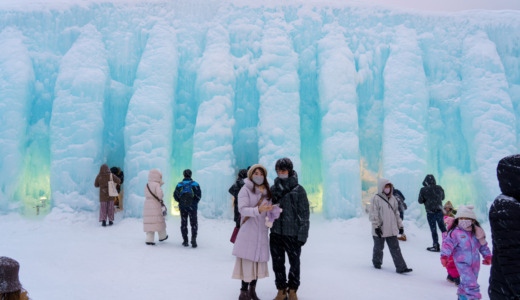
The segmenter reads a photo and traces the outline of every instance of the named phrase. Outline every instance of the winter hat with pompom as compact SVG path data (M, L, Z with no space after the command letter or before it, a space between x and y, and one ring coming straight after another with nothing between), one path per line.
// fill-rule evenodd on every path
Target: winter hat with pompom
M471 205L460 205L456 215L455 218L462 218L460 217L469 218L475 220L477 219L476 215L473 210L475 206Z
M15 292L21 290L21 285L19 281L18 275L19 271L19 263L15 260L8 257L0 257L0 294L9 293Z

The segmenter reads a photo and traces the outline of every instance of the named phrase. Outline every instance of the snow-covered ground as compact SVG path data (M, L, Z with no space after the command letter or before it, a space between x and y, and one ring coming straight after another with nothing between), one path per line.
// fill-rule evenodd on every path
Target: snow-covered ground
M169 216L167 220L169 239L155 246L145 246L141 219L116 217L115 226L103 228L97 221L97 214L85 212L78 213L61 211L56 208L42 220L30 220L15 214L0 216L0 255L14 258L21 263L20 279L32 299L38 300L83 299L226 299L238 299L240 281L230 279L235 258L231 254L232 246L229 239L234 224L229 220L199 219L199 247L195 249L182 247L179 228L180 217ZM407 264L415 271L406 275L397 274L386 246L383 268L379 270L373 268L371 263L372 241L368 219L364 217L347 220L325 220L318 214L312 214L309 239L302 252L301 285L298 294L300 300L345 299L456 299L456 287L445 280L447 273L440 263L439 254L426 251L426 247L432 245L428 225L418 227L409 220L404 223L408 241L400 243ZM274 284L274 275L270 269L270 278L259 280L257 289L259 297L264 300L274 298L276 291ZM489 266L481 266L479 281L484 299L488 299L487 294ZM488 223L483 225L491 243Z

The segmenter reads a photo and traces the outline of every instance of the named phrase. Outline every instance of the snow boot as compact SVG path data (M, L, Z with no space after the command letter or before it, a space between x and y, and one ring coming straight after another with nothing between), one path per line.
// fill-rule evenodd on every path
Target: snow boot
M249 288L249 296L251 300L260 300L257 295L256 292L256 285L251 285L250 283Z
M402 235L397 237L398 240L402 241L406 241L407 239L405 234Z
M164 239L158 241L162 242L168 239L168 234Z
M413 271L413 269L409 268L407 268L402 270L396 271L396 272L400 274L408 273Z
M152 246L156 244L153 242L146 242L146 245L152 245Z
M288 300L298 300L297 293L296 295L296 290L290 289L289 291Z
M103 220L101 225L104 227L106 227L106 222L107 221Z
M431 247L425 248L429 251L434 252L440 252L440 246L439 244L435 244Z
M272 300L287 300L287 290L285 289L280 289L282 290L279 289L277 294L275 298Z
M183 237L183 241L182 245L185 247L188 247L189 245L187 236L185 237Z
M191 244L193 248L196 248L197 247L196 236L192 236L191 240Z
M112 226L114 224L113 221L109 221L109 224L107 225Z
M251 296L250 298L249 293L248 291L241 290L240 293L238 300L251 300Z

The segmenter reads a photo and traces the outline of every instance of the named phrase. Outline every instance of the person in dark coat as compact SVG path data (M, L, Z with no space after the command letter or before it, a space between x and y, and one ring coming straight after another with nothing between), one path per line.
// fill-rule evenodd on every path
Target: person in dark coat
M0 299L5 300L9 300L13 299L20 300L29 300L28 293L22 286L19 280L19 271L20 267L19 263L15 260L8 257L2 256L0 259Z
M192 248L197 248L197 244L196 240L198 228L197 215L198 204L201 198L201 189L198 183L192 180L192 171L188 169L183 171L184 180L178 183L174 192L174 198L179 204L179 208L181 216L181 232L183 239L182 245L186 247L189 246L188 241L188 231L187 227L188 219L189 218L192 236L191 241Z
M247 178L247 173L248 173L246 169L241 169L238 174L238 176L235 183L230 187L228 191L234 198L233 202L234 210L234 219L237 228L240 228L240 224L241 220L239 211L238 206L238 194L240 190L244 185L244 179Z
M274 180L274 184L271 189L273 200L273 205L279 205L283 210L279 218L275 220L271 229L270 238L270 249L271 253L273 270L275 274L275 282L278 293L275 300L291 299L297 299L296 293L300 283L300 257L302 247L307 241L310 224L309 218L310 214L309 203L305 189L298 182L298 178L296 173L293 169L292 161L288 158L281 158L276 163L275 167L278 177ZM288 283L286 274L285 261L286 253L288 257L290 265Z
M442 233L446 232L446 228L443 219L443 207L442 202L445 198L444 190L441 186L436 184L435 176L428 174L423 181L423 188L421 188L418 200L419 204L424 204L427 214L427 218L430 228L433 242L433 246L426 249L429 251L440 252L439 238L437 232L437 225Z
M491 300L520 300L520 154L504 157L498 164L497 171L498 182L502 193L495 199L489 210L489 220L491 228L492 242L493 246L492 253L492 262L488 293Z
M115 197L110 197L109 194L108 182L112 179L116 184L116 186L121 183L118 177L113 175L109 169L108 165L104 164L100 167L100 171L96 178L94 183L95 187L99 187L99 197L100 205L99 222L102 222L102 226L106 226L107 217L109 221L109 225L113 225L114 217L114 205Z
M405 198L401 191L395 188L393 188L393 190L392 194L397 201L399 214L401 220L404 220L404 212L407 208L407 206L405 202ZM397 237L397 239L402 241L406 241L407 239L406 235L403 233Z
M117 191L119 195L117 197L114 204L116 208L122 209L123 208L122 199L121 187L124 182L124 173L119 167L113 166L115 167L110 168L110 171L116 176L120 179L121 183L116 186Z

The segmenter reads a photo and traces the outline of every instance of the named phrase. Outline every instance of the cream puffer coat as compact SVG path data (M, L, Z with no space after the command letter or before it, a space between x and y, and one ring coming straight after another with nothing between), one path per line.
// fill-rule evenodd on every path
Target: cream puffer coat
M144 232L158 232L166 229L166 224L165 219L162 213L161 203L156 199L152 195L148 189L146 185L144 188L145 200L143 210L143 224ZM152 169L149 173L148 178L148 186L153 194L158 198L162 200L164 195L161 187L164 183L162 180L162 175L160 171L156 169Z
M381 227L382 233L382 237L386 237L397 236L399 232L399 228L403 228L402 220L400 218L397 201L393 195L393 191L394 187L388 179L381 178L378 182L378 192L372 199L370 209L369 217L372 224L372 232L373 236L377 236L374 230L378 227ZM386 184L391 184L390 198L383 191Z

